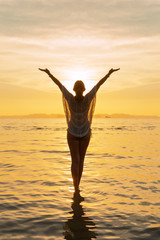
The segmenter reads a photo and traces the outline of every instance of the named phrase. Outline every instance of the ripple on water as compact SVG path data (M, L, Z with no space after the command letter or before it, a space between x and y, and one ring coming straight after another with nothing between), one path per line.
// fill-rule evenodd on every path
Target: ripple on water
M6 224L4 224L0 222L0 228L3 230L0 230L1 234L3 234L4 239L7 239L7 236L9 237L8 239L32 239L35 235L37 240L38 239L46 239L47 236L58 236L62 235L61 219L56 221L55 220L52 215L48 216L44 216L29 218L24 218L19 220L9 221L9 220L4 223Z

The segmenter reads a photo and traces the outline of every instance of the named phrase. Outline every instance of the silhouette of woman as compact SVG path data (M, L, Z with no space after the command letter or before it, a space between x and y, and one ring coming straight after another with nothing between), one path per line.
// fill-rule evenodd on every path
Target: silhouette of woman
M119 70L121 68L115 69L110 69L108 73L94 86L90 92L83 96L83 92L85 91L85 86L83 82L79 80L75 82L73 89L75 93L75 96L70 93L62 84L59 80L52 75L48 69L43 69L39 68L39 70L44 72L48 74L48 75L60 89L62 93L64 109L66 116L68 126L67 137L69 147L72 161L71 167L72 177L75 190L74 197L79 196L80 198L80 193L79 186L83 170L84 159L91 135L91 123L95 105L96 93L99 88L107 79L112 73Z

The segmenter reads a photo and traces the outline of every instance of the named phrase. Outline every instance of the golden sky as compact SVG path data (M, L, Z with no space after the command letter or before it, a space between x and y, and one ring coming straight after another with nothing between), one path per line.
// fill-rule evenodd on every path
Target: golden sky
M152 115L160 115L160 13L160 0L155 0L68 0L0 0L0 44L1 48L0 53L0 68L1 72L0 77L0 115L6 115L40 113L63 113L61 92L43 72L38 71L38 67L45 68L49 68L53 75L59 79L70 91L74 82L78 79L84 80L88 90L102 78L107 73L110 68L122 68L119 72L114 73L102 87L98 91L97 98L96 113L104 113L108 114L117 113Z

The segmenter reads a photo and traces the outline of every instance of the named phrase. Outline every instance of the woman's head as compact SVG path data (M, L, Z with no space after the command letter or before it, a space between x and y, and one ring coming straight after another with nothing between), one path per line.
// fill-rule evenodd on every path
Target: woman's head
M73 89L75 92L80 91L83 93L85 90L85 86L83 82L84 81L78 80L77 80L74 85Z

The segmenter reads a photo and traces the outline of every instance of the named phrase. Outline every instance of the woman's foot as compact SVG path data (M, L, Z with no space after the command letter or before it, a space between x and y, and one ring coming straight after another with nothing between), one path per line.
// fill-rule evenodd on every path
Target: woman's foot
M84 200L84 196L83 198L80 194L80 190L79 189L75 191L73 196L73 200L77 202L85 201Z

